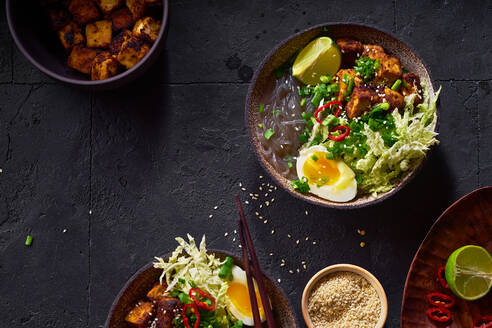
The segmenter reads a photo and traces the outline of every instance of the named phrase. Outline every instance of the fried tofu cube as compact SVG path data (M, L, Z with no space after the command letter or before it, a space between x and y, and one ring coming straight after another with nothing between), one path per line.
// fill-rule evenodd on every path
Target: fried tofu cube
M362 44L358 41L351 39L344 38L336 39L336 43L340 50L342 54L342 60L341 67L353 67L357 58L361 55L364 49Z
M112 40L112 22L107 20L103 20L101 21L97 21L86 26L86 30L87 46L91 48L108 48Z
M134 66L149 52L150 48L144 41L132 35L130 38L123 42L120 51L117 56L117 60L124 66L128 69L132 68Z
M154 305L149 302L139 302L127 315L125 318L125 321L137 327L147 327L148 323L149 323L153 316Z
M69 4L68 8L74 19L79 25L85 25L90 22L96 20L100 18L100 14L95 4L90 0L71 0Z
M158 37L161 25L161 22L150 17L146 17L141 19L136 22L132 32L136 36L144 40L152 43L156 41Z
M98 6L103 14L108 14L110 13L122 5L123 1L124 0L95 0Z
M68 58L67 62L68 66L85 74L91 74L92 64L93 60L97 55L99 51L95 49L88 48L78 45L80 46L74 46Z
M382 47L378 45L374 45L366 44L367 45L363 45L363 51L362 56L365 56L370 58L374 60L381 60L386 54L383 48L384 47Z
M117 56L120 51L122 46L125 41L132 37L132 32L128 30L125 30L121 32L115 37L114 37L110 45L110 51L113 55Z
M385 87L384 90L384 95L381 97L383 101L389 103L390 107L390 110L403 108L405 104L403 95L401 94L397 91L392 90L391 88Z
M177 313L181 313L182 306L183 306L179 299L170 297L163 297L158 302L158 307L156 321L156 328L166 328L173 327L173 321Z
M337 73L335 79L338 83L339 87L339 91L337 99L341 102L344 103L346 100L346 96L350 96L350 94L346 95L350 79L353 78L354 80L354 87L359 86L361 85L362 81L362 79L358 76L357 75L355 70L353 69L340 69Z
M107 79L114 76L118 74L120 66L119 62L112 56L110 52L105 51L98 54L93 61L92 65L91 76L91 80L102 80Z
M147 298L151 300L152 301L158 301L164 298L165 297L164 294L168 286L158 283L157 282L147 294Z
M70 23L70 15L67 10L65 10L62 6L56 5L52 5L54 6L50 6L47 10L47 13L49 18L51 29L56 31L59 30L64 27Z
M420 104L423 100L422 89L419 76L415 73L407 73L402 75L402 84L401 89L403 96L408 96L412 94L416 94L415 98L414 99L414 105Z
M113 31L119 31L125 29L129 29L133 24L133 18L132 14L129 9L125 7L126 8L122 8L115 11L111 14L112 25Z
M367 87L363 86L358 87L354 88L349 102L346 104L345 109L350 119L357 117L361 115L365 112L369 110L378 97L375 91Z
M62 44L66 51L70 51L74 46L79 45L84 45L85 39L81 29L74 23L72 22L61 29L57 33Z
M144 0L126 0L126 5L132 14L133 18L135 21L142 17L145 11L145 4Z
M379 60L380 64L380 68L376 72L375 76L374 81L378 83L382 83L386 85L391 85L401 76L402 72L400 61L397 57L387 55L382 47L377 45L364 45L363 57L364 55L374 60Z

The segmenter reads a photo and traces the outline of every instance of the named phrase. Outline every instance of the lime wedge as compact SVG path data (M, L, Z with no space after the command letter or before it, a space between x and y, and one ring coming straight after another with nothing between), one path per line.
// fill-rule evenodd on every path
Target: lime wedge
M467 245L455 250L448 258L445 268L445 274L446 280L451 290L459 297L466 300L476 300L486 295L490 290L492 286L492 257L487 250L482 247L473 245Z
M320 81L320 77L326 75L333 76L339 69L341 62L341 53L333 40L328 37L320 37L307 44L297 56L293 65L293 75L302 82L309 85L317 85Z

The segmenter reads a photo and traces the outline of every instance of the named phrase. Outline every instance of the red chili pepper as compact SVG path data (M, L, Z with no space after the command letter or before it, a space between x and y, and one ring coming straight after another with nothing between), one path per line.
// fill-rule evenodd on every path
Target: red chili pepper
M476 319L473 324L473 328L492 328L492 315L485 315L487 316L483 316Z
M210 311L214 310L216 306L216 302L214 298L210 295L198 288L191 288L189 292L189 296L194 302L198 307L208 311ZM210 300L212 301L212 305L210 305L205 302L206 300ZM197 293L198 294L202 297L199 301L197 298Z
M188 316L187 315L187 310L190 309L192 310L190 311L196 315L196 320L194 326L194 328L198 328L200 323L200 314L196 304L192 303L191 304L187 304L183 307L182 314L184 326L187 328L191 328L190 324L190 320Z
M438 277L438 279L442 287L448 289L446 288L450 288L449 287L445 278L445 267L443 266L439 268L437 273Z
M341 134L337 136L334 136L330 134L329 133L328 138L334 141L341 141L345 139L350 133L350 129L348 126L344 125L338 125L329 130L331 131L330 132L340 131L344 130L345 131Z
M341 113L343 106L341 102L336 100L335 101L331 101L324 105L320 107L315 111L314 116L318 123L322 124L322 121L319 116L320 116L321 112L322 112L327 108L331 108L332 105L337 104L337 109L333 115L336 117L338 117Z
M434 293L429 293L427 296L427 301L432 305L438 307L450 308L455 304L455 300L452 297L445 294L440 293L436 292L432 292Z
M451 318L451 312L446 308L442 308L434 307L436 308L431 308L426 311L427 316L432 320L438 322L448 322Z

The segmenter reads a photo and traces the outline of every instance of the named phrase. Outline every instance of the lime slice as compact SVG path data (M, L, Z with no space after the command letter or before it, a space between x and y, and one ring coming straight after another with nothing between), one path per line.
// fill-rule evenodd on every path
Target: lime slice
M309 85L317 85L320 81L320 77L326 75L333 76L339 69L341 62L341 53L333 40L328 37L320 37L307 44L297 56L293 65L293 75L302 82Z
M482 247L473 245L467 245L455 250L448 258L445 268L445 276L448 284L453 293L465 300L476 300L486 295L490 290L492 286L492 257L487 250Z

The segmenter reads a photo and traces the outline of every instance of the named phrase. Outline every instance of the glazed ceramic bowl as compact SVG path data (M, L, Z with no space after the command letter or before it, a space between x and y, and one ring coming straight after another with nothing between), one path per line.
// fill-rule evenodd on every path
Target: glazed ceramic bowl
M273 179L283 188L296 197L317 205L339 209L357 208L374 204L383 201L396 193L412 179L421 168L424 161L402 181L389 192L378 194L375 198L371 195L357 196L354 200L344 203L338 203L323 199L310 194L302 194L295 191L290 184L290 180L279 173L269 162L260 150L261 144L255 131L259 122L258 108L260 104L265 102L265 98L269 95L274 86L275 76L274 71L285 63L297 52L318 36L325 35L334 38L352 38L362 42L380 45L390 54L399 58L403 67L418 74L423 82L427 85L431 94L435 91L429 71L414 50L390 34L370 26L351 23L328 23L313 27L298 33L283 41L272 50L265 58L256 71L248 92L245 109L245 121L254 151L260 163Z
M317 273L309 280L303 292L301 304L303 317L308 328L315 328L310 318L308 310L308 301L313 289L321 279L332 273L339 272L353 272L365 278L375 289L379 297L381 308L380 316L377 323L374 328L382 328L386 321L388 310L388 306L386 294L380 282L369 272L361 267L349 264L338 264L336 265L328 266Z
M156 61L163 47L168 23L168 0L163 0L161 23L161 28L157 39L146 56L132 68L108 79L95 81L91 81L89 76L83 74L67 66L67 54L59 43L56 33L49 28L46 16L40 13L39 1L29 0L6 0L6 9L9 28L12 36L21 53L36 67L44 73L57 80L73 85L93 90L103 90L116 88L133 80L142 74Z
M111 307L104 328L116 328L129 327L123 319L139 300L145 299L146 294L159 279L162 270L153 267L153 262L150 262L133 275L127 282L116 297ZM275 319L279 328L288 328L299 327L298 321L288 300L285 293L277 283L267 276L263 276L268 295L271 301ZM228 252L220 250L209 250L209 253L213 253L219 258L224 259L228 256L234 258L235 264L244 268L243 262L239 258ZM165 260L170 257L172 252L161 257Z

